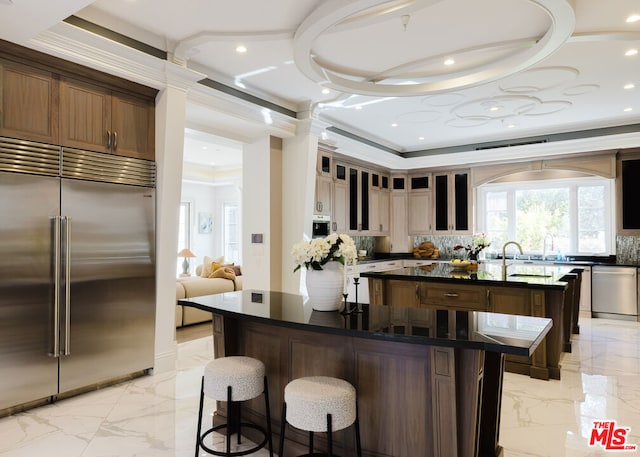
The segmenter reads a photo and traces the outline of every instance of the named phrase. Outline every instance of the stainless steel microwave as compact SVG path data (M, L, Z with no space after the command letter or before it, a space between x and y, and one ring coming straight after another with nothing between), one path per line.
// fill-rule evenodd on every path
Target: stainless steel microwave
M314 215L312 227L312 237L315 238L322 237L326 237L330 232L330 216L320 215Z

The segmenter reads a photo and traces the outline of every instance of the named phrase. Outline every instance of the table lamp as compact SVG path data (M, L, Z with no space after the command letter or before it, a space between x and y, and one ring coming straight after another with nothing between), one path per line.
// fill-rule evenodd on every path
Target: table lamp
M188 259L196 257L196 255L192 253L189 249L185 248L186 249L182 249L178 254L178 257L183 257L184 259L182 266L183 270L181 276L190 276L189 271L189 263Z

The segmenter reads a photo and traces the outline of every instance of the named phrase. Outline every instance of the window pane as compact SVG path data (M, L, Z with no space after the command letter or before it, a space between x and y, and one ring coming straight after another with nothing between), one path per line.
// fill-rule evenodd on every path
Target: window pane
M492 241L492 246L496 249L504 244L508 239L508 228L509 224L508 209L508 198L506 190L499 192L487 192L486 197L486 206L487 210L486 217L486 232L490 234L490 238Z
M180 206L179 213L178 242L176 253L177 253L186 248L191 249L190 242L190 202L182 202ZM182 264L184 260L183 258L177 258L176 272L176 276L179 276L182 272Z
M485 185L478 188L479 206L483 211L478 216L478 225L477 230L486 232L492 241L492 250L498 250L505 241L513 239L521 244L526 254L538 254L555 255L559 248L563 255L605 255L613 253L612 237L615 229L615 220L609 207L611 198L610 194L614 181L602 178L575 178L577 179L512 182Z
M238 264L241 260L240 243L240 218L238 205L229 203L224 203L224 256L226 261Z
M570 248L569 205L569 188L552 188L550 189L531 189L516 191L516 213L517 239L523 250L529 252L544 251L544 236L551 235L554 239L554 248L567 252Z
M606 194L604 186L583 186L578 188L578 250L581 252L598 253L602 253L606 251L606 233L604 220L607 216L605 205L605 198Z

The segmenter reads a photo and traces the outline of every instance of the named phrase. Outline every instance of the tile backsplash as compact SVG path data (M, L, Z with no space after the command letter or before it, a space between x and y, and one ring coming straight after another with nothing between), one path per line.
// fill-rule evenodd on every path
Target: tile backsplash
M616 262L622 264L634 264L632 265L640 264L640 236L619 236L616 237Z
M434 243L435 247L439 249L439 257L443 259L448 259L456 257L464 257L464 251L454 251L453 247L457 245L466 245L472 243L472 235L431 235L429 236L418 236L414 237L414 247L425 241L430 241Z

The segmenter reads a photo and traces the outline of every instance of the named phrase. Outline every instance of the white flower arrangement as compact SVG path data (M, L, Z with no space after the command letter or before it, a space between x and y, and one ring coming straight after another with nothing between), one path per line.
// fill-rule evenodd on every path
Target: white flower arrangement
M309 241L302 241L294 245L291 252L296 264L294 271L295 272L304 266L306 269L323 270L322 266L331 261L337 261L344 265L350 263L354 263L357 258L357 250L353 240L349 235L333 233L324 238L315 238Z

